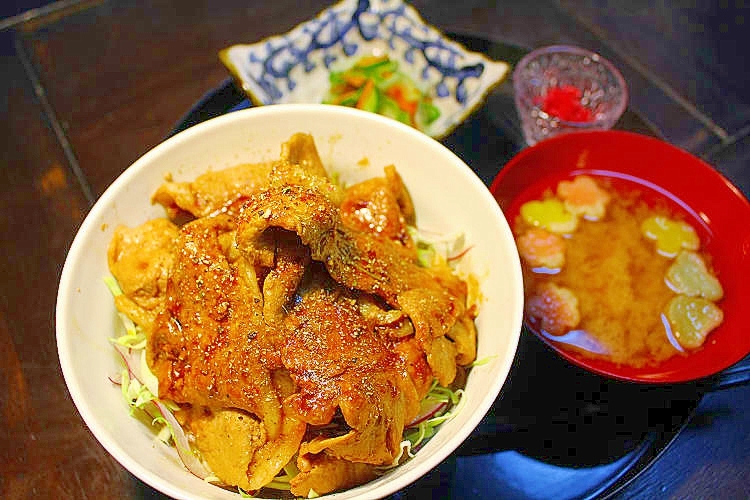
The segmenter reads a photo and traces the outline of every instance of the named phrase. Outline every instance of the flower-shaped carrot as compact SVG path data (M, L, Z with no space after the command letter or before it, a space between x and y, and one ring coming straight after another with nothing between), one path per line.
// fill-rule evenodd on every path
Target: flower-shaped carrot
M700 255L694 252L681 251L667 271L666 276L666 281L669 287L677 293L692 297L701 297L710 301L715 301L720 300L723 296L723 289L718 279L710 273L704 261Z
M580 175L575 177L572 181L561 181L557 187L557 194L563 201L566 209L573 214L582 216L591 220L600 220L605 214L607 205L610 199L610 195L596 183L594 179L585 175Z
M564 287L558 286L553 283L545 283L540 285L526 303L526 311L531 319L537 321L542 329L547 333L558 336L562 335L578 326L580 322L580 312L578 306L578 299L572 291Z
M671 258L676 256L680 250L684 249L689 250L697 250L700 245L700 241L693 227L683 221L673 220L663 216L651 216L642 223L641 228L642 233L648 238L656 241L657 252L663 256Z
M712 302L703 298L678 295L669 302L666 309L666 315L672 329L673 336L681 346L687 349L694 349L701 346L710 332L720 325L723 320L723 311Z
M517 246L521 257L530 267L543 267L551 269L559 269L563 267L565 262L565 256L566 244L563 237L540 228L531 228L520 236L517 240Z
M535 200L524 203L521 207L520 212L521 216L526 223L533 226L542 228L555 233L571 233L577 228L578 220L576 216L568 211L560 200L554 198L550 198L545 200Z

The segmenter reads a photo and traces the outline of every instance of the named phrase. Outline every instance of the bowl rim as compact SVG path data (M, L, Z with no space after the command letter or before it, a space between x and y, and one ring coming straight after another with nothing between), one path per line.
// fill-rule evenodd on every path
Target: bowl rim
M600 143L606 142L611 145L615 141L631 141L660 148L679 157L690 160L691 164L708 179L727 190L746 213L750 214L750 201L732 181L706 161L679 147L659 138L635 132L622 130L591 130L559 135L545 139L525 148L512 158L503 166L490 185L490 190L500 203L498 192L507 176L516 169L521 168L527 157L534 155L539 151L554 148L557 142L579 141L584 143L588 138L596 137ZM611 362L587 358L565 350L527 324L524 313L523 329L535 336L556 354L576 366L611 379L648 385L693 382L707 379L734 365L750 354L750 341L745 350L736 349L729 355L722 357L720 362L715 363L715 368L710 371L703 369L690 370L685 368L659 371L657 366L652 373L638 374L624 373L619 370L629 371L627 367L619 367ZM526 188L537 182L535 178L530 178ZM678 198L667 187L661 187L669 194ZM602 171L620 171L605 166ZM563 168L562 171L574 171L580 169L576 168ZM750 255L750 247L744 253ZM750 245L750 239L743 244ZM513 221L508 222L513 225Z
M119 193L136 177L162 155L210 131L255 118L259 120L269 114L307 114L327 116L338 116L361 123L372 122L395 130L397 135L405 135L421 147L434 148L468 181L479 196L486 197L489 207L498 207L491 217L507 222L486 186L472 169L453 152L433 138L409 126L377 114L352 108L321 104L273 104L236 111L207 120L169 137L140 156L110 184L96 201L80 226L69 248L61 274L56 300L55 322L58 356L66 386L75 405L84 422L105 450L130 472L157 490L176 498L194 498L186 490L144 467L129 455L117 442L110 439L94 413L86 396L75 380L75 370L66 340L71 323L69 305L75 299L71 284L73 280L73 268L78 261L85 258L85 243L99 228L98 216L106 212ZM499 377L489 386L476 411L467 417L466 421L443 447L428 455L424 454L418 469L409 471L390 483L389 494L413 483L455 451L476 427L492 405L506 381L516 354L520 337L523 306L523 298L520 260L510 269L517 278L518 289L513 295L520 294L517 309L507 323L513 326L507 328L507 355L497 367ZM352 489L327 495L328 498L350 497L346 493ZM513 237L506 223L510 242Z

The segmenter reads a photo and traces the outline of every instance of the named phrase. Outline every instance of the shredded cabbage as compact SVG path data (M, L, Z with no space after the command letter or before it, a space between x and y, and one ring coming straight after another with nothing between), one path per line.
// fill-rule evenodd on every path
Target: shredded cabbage
M497 355L492 355L479 359L475 360L474 362L466 366L469 368L481 366L485 365L489 363L494 359L498 357Z
M467 238L464 232L457 232L446 235L407 225L407 231L415 243L418 264L423 267L432 267L447 266L467 283L467 306L479 305L482 300L479 280L475 274L476 268L475 264L471 262L470 253L472 246L467 244Z
M122 369L119 380L123 397L129 408L130 415L134 417L149 417L151 425L157 429L156 439L168 444L175 444L175 431L162 414L161 404L167 411L174 411L179 408L174 402L158 400L158 380L149 368L146 359L146 335L127 315L117 312L126 333L117 337L108 339L116 346L126 351L119 351L126 366ZM114 277L105 276L104 281L114 298L123 294L122 290ZM135 355L139 356L138 371L131 376L131 372L135 367L128 364L126 357Z
M125 334L112 339L111 337L110 341L127 349L145 349L146 345L146 338L145 334L131 319L121 312L117 312L125 330ZM123 294L118 282L111 276L105 276L104 281L114 298Z
M239 487L237 487L238 492L241 498L255 498L253 497L255 496Z
M293 460L283 467L284 474L277 475L272 481L263 487L287 491L291 489L290 481L300 472Z
M466 235L462 232L458 232L446 235L442 234L433 233L429 231L412 226L408 226L407 231L416 244L418 261L421 266L426 267L430 267L440 265L450 265L455 268L455 262L460 257L464 255L467 249L466 244Z
M436 433L439 426L453 418L460 410L463 406L464 399L462 398L464 391L461 389L453 390L440 386L434 381L429 391L423 400L423 406L426 404L445 403L430 418L420 421L415 428L408 429L404 436L411 446L409 450L411 456L411 450L416 450L419 446Z

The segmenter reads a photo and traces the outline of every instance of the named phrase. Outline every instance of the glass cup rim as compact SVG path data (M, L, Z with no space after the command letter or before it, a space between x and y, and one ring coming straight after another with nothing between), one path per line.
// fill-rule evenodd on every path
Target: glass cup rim
M629 98L629 92L627 84L622 74L608 59L597 53L581 47L570 45L557 44L537 48L524 55L515 66L512 77L514 90L514 95L517 105L521 102L543 111L531 101L529 97L520 92L520 83L517 76L528 64L541 55L558 53L571 54L588 57L593 61L603 66L612 76L622 90L622 98L613 111L611 116L606 119L599 119L588 122L570 121L555 117L558 122L569 126L584 129L598 126L609 121L613 124L622 116L628 104Z

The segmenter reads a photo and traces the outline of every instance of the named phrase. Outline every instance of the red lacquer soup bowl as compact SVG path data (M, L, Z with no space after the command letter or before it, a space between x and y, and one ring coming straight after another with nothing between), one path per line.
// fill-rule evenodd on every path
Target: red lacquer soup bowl
M750 202L732 183L706 162L664 141L638 134L620 131L597 131L570 134L548 139L523 150L503 167L491 185L492 192L511 224L518 217L521 204L541 197L545 190L554 190L559 181L583 174L609 178L612 186L634 185L643 197L662 200L694 227L701 241L701 250L710 255L712 267L724 290L724 296L718 303L724 315L722 323L710 333L701 348L673 356L665 361L638 367L616 363L603 357L588 356L535 329L529 320L525 326L560 355L574 364L601 375L623 380L650 383L668 383L692 381L718 373L739 361L750 353L750 320L746 312L750 298Z

